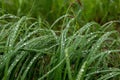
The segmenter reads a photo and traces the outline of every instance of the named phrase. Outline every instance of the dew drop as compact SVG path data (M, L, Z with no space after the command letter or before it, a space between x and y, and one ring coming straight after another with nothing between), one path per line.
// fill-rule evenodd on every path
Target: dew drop
M90 42L90 39L88 39L88 42Z
M27 67L27 70L31 69L29 68L31 67Z
M13 66L13 64L10 65Z
M25 46L26 46L26 43L22 44Z
M8 17L13 18L15 17L11 15L11 16Z
M62 45L64 46L66 44L63 43Z
M111 73L108 75L113 76L113 74Z
M92 35L94 33L89 33Z
M16 63L17 62L20 60L16 59Z
M32 62L29 63L32 64Z
M67 41L67 39L64 40Z
M23 41L20 37L20 41L22 42Z
M11 45L10 43L9 47L13 46Z
M84 72L84 69L81 69L81 72Z
M34 57L35 60L37 57Z
M107 53L111 53L111 51L107 51Z
M97 46L98 49L100 46Z

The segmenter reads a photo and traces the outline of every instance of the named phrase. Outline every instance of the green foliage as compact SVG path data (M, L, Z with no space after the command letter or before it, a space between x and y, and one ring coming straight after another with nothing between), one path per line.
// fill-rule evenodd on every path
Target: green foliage
M91 21L96 21L102 24L110 20L120 19L119 15L120 13L120 11L118 10L120 7L120 0L80 0L83 2L83 6L82 19L86 21L86 22Z
M120 36L119 30L114 30L120 25L119 16L119 0L112 1L112 0L81 0L41 0L0 0L0 79L3 80L119 80L120 72L120 59L119 61L120 55L120 39L119 34Z
M18 1L14 0L0 0L1 7L3 10L3 14L6 13L14 14L19 16L28 15L26 16L39 17L39 16L42 17L44 19L49 20L47 21L52 22L59 17L64 14L65 14L67 7L69 3L69 1L63 0L16 0Z

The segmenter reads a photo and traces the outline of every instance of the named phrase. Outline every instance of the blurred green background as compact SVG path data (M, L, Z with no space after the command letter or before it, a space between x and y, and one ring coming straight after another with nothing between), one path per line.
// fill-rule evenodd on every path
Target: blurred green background
M36 18L41 17L46 20L50 23L52 23L58 18L62 15L66 14L66 10L71 6L72 7L68 10L71 12L71 15L76 16L76 13L81 10L81 12L79 14L78 21L82 24L84 24L90 21L95 21L101 24L102 24L108 21L112 20L116 20L120 19L120 0L0 0L0 8L1 13L8 13L13 14L18 16L22 16L26 15L31 16ZM81 5L79 3L80 1Z

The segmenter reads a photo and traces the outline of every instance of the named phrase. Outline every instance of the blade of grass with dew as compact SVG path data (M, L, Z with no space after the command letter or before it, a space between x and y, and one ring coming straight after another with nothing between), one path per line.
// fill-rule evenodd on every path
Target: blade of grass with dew
M65 49L65 53L66 61L66 65L67 67L69 80L73 80L71 70L71 68L69 56L68 49Z
M8 46L8 50L6 51L6 55L11 54L12 54L12 49L15 43L15 41L17 37L17 33L19 29L21 22L22 22L27 18L25 17L21 18L16 24L14 24L12 31L11 29L11 34L9 35L8 40L6 46ZM5 75L3 79L3 80L6 79L7 80L7 72L10 59L11 56L9 55L5 61L6 61L6 66L4 74ZM9 51L9 52L8 53L8 51Z
M111 72L107 74L98 79L99 80L107 80L113 77L120 75L120 72Z
M51 73L61 65L65 60L65 57L64 59L59 62L61 63L59 63L49 71L44 75L40 78L38 78L38 80L42 80L43 79Z
M25 71L24 70L22 77L21 75L21 80L25 80L25 78L30 68L30 66L31 68L33 64L38 57L39 57L40 53L39 53L37 54L36 54L30 62Z

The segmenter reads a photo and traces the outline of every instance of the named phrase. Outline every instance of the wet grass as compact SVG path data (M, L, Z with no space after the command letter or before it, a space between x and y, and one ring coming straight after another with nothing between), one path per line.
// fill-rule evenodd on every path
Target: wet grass
M92 2L85 0L81 0L81 4L73 0L66 2L60 0L56 0L57 3L55 4L54 0L47 1L45 0L38 0L39 4L36 0L30 3L27 1L21 0L17 1L13 0L5 1L7 0L1 0L0 3L1 5L2 3L0 15L0 79L3 80L119 80L120 78L120 60L119 62L120 54L120 36L119 38L120 33L114 28L119 26L119 16L117 16L119 12L116 7L115 10L116 14L112 15L112 11L110 11L111 7L108 9L104 10L102 5L106 4L106 8L107 8L109 1L103 1L99 2L92 0ZM44 9L43 11L41 10L40 14L36 13L41 9L38 9L40 5L42 5ZM117 0L108 5L110 6L116 3L119 8ZM94 10L100 10L101 13L94 13ZM8 6L4 6L7 4L12 7L8 9ZM101 8L94 6L98 4ZM26 9L23 5L27 5ZM43 1L45 3L39 3ZM106 14L104 17L104 12ZM93 5L93 1L95 4ZM87 5L91 5L90 7ZM113 17L112 19L109 17ZM29 7L32 6L32 8Z

